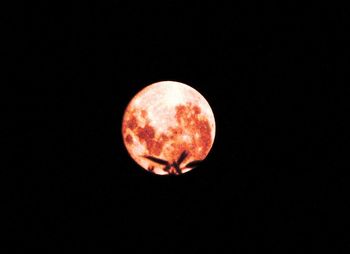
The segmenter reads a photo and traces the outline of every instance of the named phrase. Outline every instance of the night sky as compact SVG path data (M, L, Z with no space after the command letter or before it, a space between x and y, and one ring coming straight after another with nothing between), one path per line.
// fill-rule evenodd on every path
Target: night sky
M343 195L349 182L345 175L349 143L348 129L344 125L347 88L343 88L348 67L349 48L346 44L345 13L343 9L317 5L299 6L287 3L271 5L237 0L227 6L205 1L193 1L184 5L177 1L165 1L161 4L118 2L52 6L46 2L38 5L31 2L13 7L3 15L7 43L5 77L14 99L2 103L8 118L3 133L10 141L6 143L11 167L6 170L5 203L11 215L5 218L7 237L15 239L13 246L38 247L114 247L132 250L193 251L212 250L216 253L238 253L271 250L307 253L320 248L334 251L345 250L345 214L346 200ZM170 79L187 84L200 92L209 102L215 115L217 130L213 149L201 166L181 176L159 176L146 172L130 158L123 144L121 133L121 122L126 105L136 93L149 84Z

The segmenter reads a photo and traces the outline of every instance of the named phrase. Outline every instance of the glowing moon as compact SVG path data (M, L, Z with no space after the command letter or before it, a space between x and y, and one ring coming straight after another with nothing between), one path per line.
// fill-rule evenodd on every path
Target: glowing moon
M124 143L130 155L140 166L149 171L159 175L178 174L188 172L206 158L212 147L214 141L216 128L214 116L209 104L203 96L197 91L191 87L182 83L170 81L164 81L149 85L139 92L130 102L125 111L122 124L122 132Z

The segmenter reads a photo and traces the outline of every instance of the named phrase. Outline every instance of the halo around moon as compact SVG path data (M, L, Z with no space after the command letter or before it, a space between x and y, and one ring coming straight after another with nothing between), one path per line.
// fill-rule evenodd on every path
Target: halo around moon
M158 175L181 174L189 171L199 164L206 158L212 147L214 141L216 128L214 115L209 104L203 96L197 91L191 87L180 82L168 81L163 81L149 85L136 94L129 103L125 111L122 124L122 132L124 143L130 156L142 167L147 170Z

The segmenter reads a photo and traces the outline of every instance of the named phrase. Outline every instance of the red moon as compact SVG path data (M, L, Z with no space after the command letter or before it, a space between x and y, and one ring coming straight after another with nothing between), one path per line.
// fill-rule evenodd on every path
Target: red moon
M197 91L191 87L182 83L171 81L163 81L149 85L136 94L127 107L124 114L122 125L122 134L125 145L130 156L143 168L157 175L177 175L188 172L203 161L207 156L212 147L214 141L216 128L214 116L209 104L203 96Z

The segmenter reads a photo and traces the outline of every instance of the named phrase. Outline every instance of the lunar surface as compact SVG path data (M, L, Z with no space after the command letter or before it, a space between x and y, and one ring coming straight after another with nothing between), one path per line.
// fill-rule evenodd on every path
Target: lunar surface
M140 166L149 171L158 175L178 175L189 171L201 163L207 156L213 145L215 134L215 121L214 116L209 104L201 94L191 87L182 83L171 81L164 81L149 85L139 92L130 102L125 111L122 124L122 132L124 143L130 155Z

